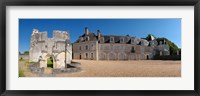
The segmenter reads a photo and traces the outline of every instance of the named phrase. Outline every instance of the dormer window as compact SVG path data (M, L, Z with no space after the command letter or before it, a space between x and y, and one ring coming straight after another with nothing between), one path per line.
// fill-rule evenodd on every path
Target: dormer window
M114 42L114 37L110 37L110 42Z
M83 41L83 37L82 38L81 36L80 41Z
M120 38L120 43L124 43L124 38Z
M161 42L160 40L159 45L162 45L162 41Z
M131 44L135 43L134 42L134 39L131 39Z
M100 42L103 43L104 42L104 38L102 37L101 36Z
M86 41L89 41L89 37L86 37Z

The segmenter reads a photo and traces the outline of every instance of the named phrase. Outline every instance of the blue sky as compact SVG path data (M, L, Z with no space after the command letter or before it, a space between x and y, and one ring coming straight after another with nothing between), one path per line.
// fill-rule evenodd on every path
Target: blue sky
M90 32L94 32L96 34L98 29L99 30L101 31L101 34L108 35L119 35L126 36L124 35L134 36L139 38L143 38L147 36L148 34L152 34L157 37L165 37L172 41L173 42L180 48L181 48L181 19L19 19L19 51L22 52L29 50L30 44L30 40L32 31L34 28L39 30L40 31L47 31L48 33L48 37L51 39L53 30L57 30L68 31L70 34L70 40L72 43L77 40L80 35L84 34L85 27L88 27Z

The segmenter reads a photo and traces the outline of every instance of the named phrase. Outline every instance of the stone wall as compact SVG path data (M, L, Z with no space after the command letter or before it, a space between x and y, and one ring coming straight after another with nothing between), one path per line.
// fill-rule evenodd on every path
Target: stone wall
M96 54L97 55L96 53L97 49L96 43L97 45L97 41L87 41L89 42L74 43L73 46L73 59L81 59L96 60L97 58Z
M152 59L153 57L153 48L148 46L144 46L132 44L124 44L104 43L100 43L93 41L87 41L89 42L85 42L77 43L73 44L73 59L87 59L92 60L90 59L97 60L139 60ZM93 58L92 59L92 54L95 57ZM86 49L86 46L88 46L88 49ZM90 46L94 45L93 46L93 47Z
M45 67L47 67L47 59L51 57L52 59L53 57L53 68L65 68L65 66L67 63L71 63L72 57L72 47L70 43L70 40L69 33L65 31L58 31L60 30L53 31L53 36L52 38L48 38L47 36L47 32L39 32L38 30L34 29L31 36L31 44L29 52L29 61L32 62L39 62L39 64L40 68Z
M25 59L29 59L29 55L20 54L19 56L19 60L21 58Z
M98 49L99 56L99 60L135 60L148 59L152 59L153 52L152 47L136 45L134 44L113 44L107 43L109 44L104 43L106 44L99 44L99 51Z
M163 45L159 45L155 47L156 54L159 55L170 55L169 46L170 45L164 44Z

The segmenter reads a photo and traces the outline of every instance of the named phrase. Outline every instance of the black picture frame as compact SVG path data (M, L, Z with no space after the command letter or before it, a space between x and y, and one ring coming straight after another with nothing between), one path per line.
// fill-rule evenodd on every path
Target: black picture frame
M1 60L0 67L0 92L1 96L54 96L105 96L200 96L200 69L199 62L200 64L200 59L198 58L200 53L199 48L200 50L200 33L199 35L200 29L200 1L198 0L97 0L46 0L0 0L0 32L0 62ZM164 91L158 90L138 90L140 91L132 90L100 90L85 90L87 91L79 90L67 90L69 91L61 90L57 91L53 90L49 91L45 90L46 91L36 90L33 91L29 90L19 90L21 91L13 90L6 90L6 6L194 6L194 14L195 18L194 22L195 36L194 40L195 45L194 47L195 52L194 60L195 66L194 64L195 73L194 71L195 76L194 80L195 86L194 90L168 90Z

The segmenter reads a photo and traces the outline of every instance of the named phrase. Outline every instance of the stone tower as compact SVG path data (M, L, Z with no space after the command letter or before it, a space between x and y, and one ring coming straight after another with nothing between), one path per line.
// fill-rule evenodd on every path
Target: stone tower
M48 36L47 32L39 32L39 30L35 29L33 29L31 37L30 47L29 54L29 61L32 62L39 62L39 67L42 68L42 67L46 68L47 66L47 60L48 58L52 58L53 60L53 68L66 68L66 64L70 64L72 59L72 47L70 43L70 36L68 32L64 31L54 30L53 32L53 36L52 38L48 38Z

